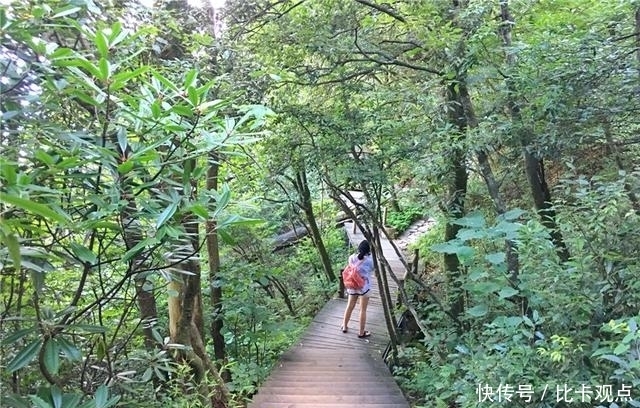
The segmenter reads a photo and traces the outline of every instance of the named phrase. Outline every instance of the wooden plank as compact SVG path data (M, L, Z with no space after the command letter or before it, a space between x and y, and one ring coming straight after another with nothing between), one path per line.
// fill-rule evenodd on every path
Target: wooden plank
M303 335L289 351L283 354L269 376L247 407L252 408L350 408L354 407L373 408L409 408L409 405L382 359L389 340L377 284L373 284L367 312L367 329L373 334L364 340L357 337L359 322L359 305L354 309L347 334L340 330L347 299L332 299L319 311ZM404 267L390 244L384 240L381 247L396 277L404 275ZM353 232L353 222L346 222L344 226L352 246L356 247L364 238L359 231ZM397 288L394 282L388 277L392 298Z

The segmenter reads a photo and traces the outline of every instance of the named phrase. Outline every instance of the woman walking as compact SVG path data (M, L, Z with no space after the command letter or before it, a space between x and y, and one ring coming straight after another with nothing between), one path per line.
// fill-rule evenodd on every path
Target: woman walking
M348 260L349 264L356 264L359 273L364 280L364 286L359 289L347 289L348 297L348 302L344 314L342 329L343 333L347 333L348 329L348 325L354 308L359 297L360 300L359 329L358 338L364 338L368 337L372 334L365 329L366 321L366 313L371 287L371 281L373 277L374 266L370 246L368 241L364 240L358 245L358 252L350 256Z

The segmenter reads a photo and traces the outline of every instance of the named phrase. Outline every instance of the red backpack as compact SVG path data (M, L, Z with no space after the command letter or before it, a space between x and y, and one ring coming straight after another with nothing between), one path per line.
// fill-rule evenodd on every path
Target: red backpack
M343 280L344 284L347 289L356 290L356 291L361 289L364 287L365 281L363 277L359 274L359 267L363 264L364 259L363 259L356 263L349 263L345 268L342 273Z

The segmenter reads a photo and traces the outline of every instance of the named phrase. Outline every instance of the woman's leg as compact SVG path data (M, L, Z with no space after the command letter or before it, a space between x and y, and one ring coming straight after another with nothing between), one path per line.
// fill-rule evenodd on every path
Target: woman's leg
M359 335L361 336L365 334L366 318L366 311L368 304L368 300L369 300L368 296L361 296L360 299L360 305L359 326Z
M347 330L349 321L351 317L352 312L355 307L358 297L357 295L349 295L348 300L348 301L344 314L343 321L342 330L345 331Z

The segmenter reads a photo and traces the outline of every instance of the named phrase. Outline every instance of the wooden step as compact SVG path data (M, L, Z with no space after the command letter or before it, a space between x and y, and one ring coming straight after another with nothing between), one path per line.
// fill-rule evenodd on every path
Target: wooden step
M257 407L267 407L272 403L284 403L295 404L299 403L312 404L332 404L336 403L345 404L352 404L352 407L371 406L368 404L397 404L400 406L409 407L403 395L393 394L395 395L349 395L325 394L313 395L279 394L281 395L259 393L249 406L250 408Z

